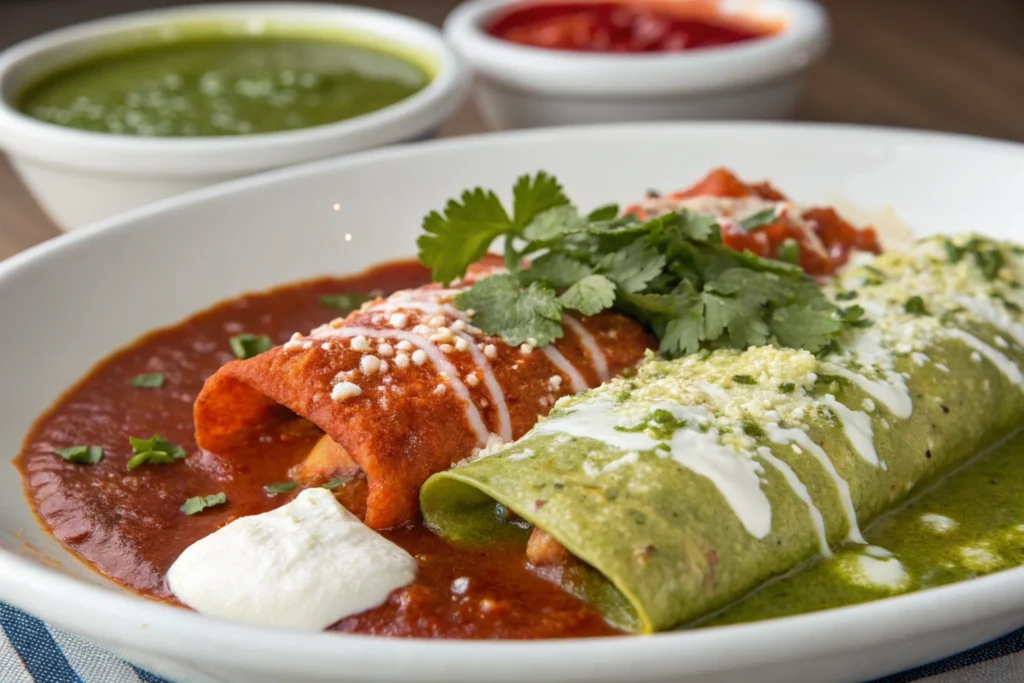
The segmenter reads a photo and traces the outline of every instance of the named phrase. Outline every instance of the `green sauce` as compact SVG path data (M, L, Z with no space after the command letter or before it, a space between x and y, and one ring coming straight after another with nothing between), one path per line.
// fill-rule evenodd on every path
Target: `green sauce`
M1024 431L1019 433L901 508L877 520L864 534L871 546L844 546L830 558L823 558L777 580L716 615L704 625L722 625L813 612L953 583L1024 564ZM889 558L880 549L893 553Z
M139 136L178 137L236 135L285 131L332 123L379 110L411 96L430 82L427 70L399 56L350 43L319 38L222 36L163 43L103 54L47 76L20 95L18 109L39 120L81 130Z

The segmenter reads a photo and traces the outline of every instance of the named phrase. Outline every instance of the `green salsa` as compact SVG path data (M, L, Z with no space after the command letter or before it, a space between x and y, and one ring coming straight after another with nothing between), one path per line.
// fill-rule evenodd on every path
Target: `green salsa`
M819 559L774 581L710 619L705 625L731 624L818 611L949 584L1024 564L1024 431L1019 433L901 508L877 520L864 534L870 546L849 545L839 548L832 557Z
M39 120L81 130L137 136L178 137L238 135L286 131L327 124L373 112L396 103L426 87L431 75L422 67L398 55L338 40L276 36L219 36L160 43L102 54L51 74L29 86L19 99L19 110Z

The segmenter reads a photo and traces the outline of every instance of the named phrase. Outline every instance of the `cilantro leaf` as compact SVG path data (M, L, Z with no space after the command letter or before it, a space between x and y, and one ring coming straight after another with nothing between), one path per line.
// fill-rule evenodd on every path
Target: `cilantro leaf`
M127 464L127 469L130 471L143 464L168 464L187 457L187 453L184 448L170 442L158 433L147 439L135 437L128 437L134 454Z
M67 461L82 464L96 464L103 458L104 450L101 446L81 445L61 449L57 449L53 452Z
M606 276L627 292L639 292L654 278L661 274L666 264L666 258L658 252L643 239L636 239L625 248L607 255L598 263L598 271Z
M802 348L815 353L827 348L843 329L843 322L830 315L821 315L822 311L798 304L781 307L773 313L770 324L772 331L781 344L793 348Z
M570 205L561 205L547 210L535 216L525 227L523 231L523 237L532 243L546 243L568 234L581 231L586 227L587 221L579 216L575 208Z
M186 515L194 515L208 508L225 504L228 500L224 491L219 493L203 496L199 496L188 498L180 508Z
M320 305L324 307L339 310L344 313L348 313L361 307L362 304L368 301L372 301L375 297L367 294L352 292L342 292L344 293L328 294L321 295L318 300Z
M592 223L594 222L611 220L617 217L620 211L618 204L609 204L594 209L587 217L587 221Z
M660 342L659 351L668 357L672 358L693 353L699 350L702 338L703 318L702 305L698 303L686 310L680 315L671 319L666 326Z
M520 280L524 285L533 282L544 282L557 289L564 289L593 273L592 267L566 254L550 252L539 257L532 262L531 266L520 274Z
M536 281L523 288L515 275L496 275L479 281L456 296L455 303L460 309L474 309L473 324L489 334L499 335L508 343L518 345L531 338L541 347L563 335L561 323L562 306L553 287Z
M422 226L426 234L420 236L417 241L420 261L431 268L433 280L446 285L465 274L470 265L484 256L494 240L512 231L511 220L495 193L478 188L462 193L461 201L449 200L442 215L435 211L427 215Z
M565 195L561 186L555 177L541 171L534 176L524 175L517 180L513 190L513 207L514 225L518 230L522 230L540 214L556 207L569 204L569 200Z
M131 381L131 386L138 388L160 388L163 386L165 377L162 373L143 373L134 377Z
M615 300L616 287L614 283L604 276L595 274L586 276L572 285L560 296L559 300L565 308L575 310L585 315L594 315L603 310L612 306Z
M739 223L745 230L750 231L769 225L775 222L777 213L776 207L772 206L756 212L740 220Z
M258 335L247 333L243 333L238 335L232 336L229 340L230 347L233 353L237 358L242 360L252 358L273 348L274 344L268 336L264 335Z

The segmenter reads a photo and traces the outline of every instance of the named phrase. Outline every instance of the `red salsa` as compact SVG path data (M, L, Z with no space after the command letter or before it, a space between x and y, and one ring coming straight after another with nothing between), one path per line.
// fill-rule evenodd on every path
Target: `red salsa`
M677 52L700 48L717 47L765 38L773 34L776 29L752 22L724 16L716 11L715 3L693 2L633 2L621 0L617 2L538 2L513 5L495 18L486 28L488 33L503 40L529 46L560 50L591 52L636 53Z

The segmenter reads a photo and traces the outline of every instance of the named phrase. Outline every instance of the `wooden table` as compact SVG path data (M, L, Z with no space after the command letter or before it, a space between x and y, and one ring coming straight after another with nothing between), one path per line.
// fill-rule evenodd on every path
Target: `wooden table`
M797 117L803 120L849 122L926 128L1024 141L1024 0L822 0L833 20L834 42L828 56L813 70ZM0 0L0 48L44 31L93 18L122 12L184 3L167 0ZM5 161L0 159L0 260L57 234L57 230L26 192ZM404 13L438 24L458 0L373 0L361 3ZM443 135L458 135L485 130L472 105L468 105L443 129Z

